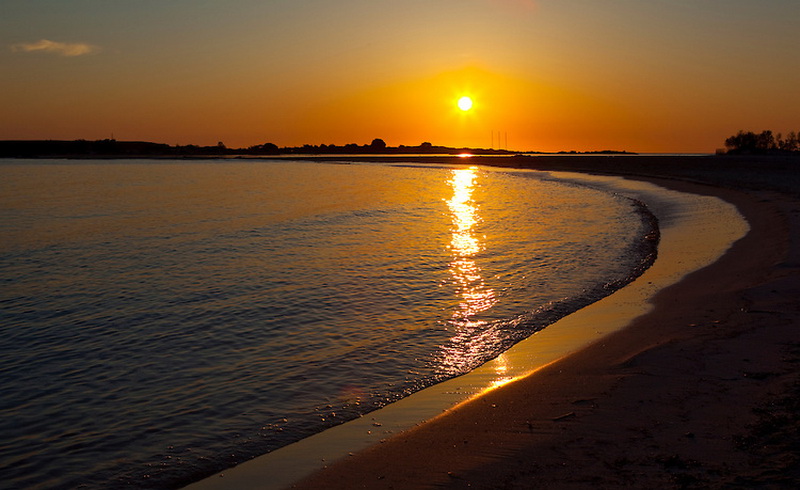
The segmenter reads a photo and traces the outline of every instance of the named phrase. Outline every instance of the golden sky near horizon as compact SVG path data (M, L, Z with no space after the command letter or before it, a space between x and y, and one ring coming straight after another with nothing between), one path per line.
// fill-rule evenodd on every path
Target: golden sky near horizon
M367 143L381 137L391 146L420 144L424 141L446 146L498 147L498 131L512 150L591 150L614 149L644 152L712 152L738 130L800 131L800 4L793 0L341 0L336 2L313 0L187 0L126 2L115 0L3 0L0 10L0 139L95 139L142 140L175 144L247 146L270 142L280 145ZM458 110L457 100L469 95L474 103L469 111Z

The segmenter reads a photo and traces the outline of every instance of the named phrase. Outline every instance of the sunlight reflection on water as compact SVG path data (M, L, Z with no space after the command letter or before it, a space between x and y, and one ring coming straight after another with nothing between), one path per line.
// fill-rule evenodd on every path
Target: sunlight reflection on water
M457 311L453 315L453 320L459 325L471 326L471 317L490 308L497 303L494 290L486 286L479 267L473 257L486 248L473 229L480 220L477 207L471 200L477 174L477 167L452 170L451 186L453 190L453 197L447 202L452 215L453 228L450 248L453 255L450 270L462 300Z
M472 199L478 173L476 167L452 169L450 185L454 194L447 202L451 215L452 225L450 273L456 287L456 294L461 297L461 301L453 313L449 325L455 330L455 334L450 340L448 346L442 346L441 366L447 371L457 372L473 362L487 346L496 343L496 329L492 328L484 329L488 322L481 320L475 320L474 316L491 308L498 302L494 289L486 285L481 270L474 257L485 250L485 246L475 229L476 225L481 222L478 207Z

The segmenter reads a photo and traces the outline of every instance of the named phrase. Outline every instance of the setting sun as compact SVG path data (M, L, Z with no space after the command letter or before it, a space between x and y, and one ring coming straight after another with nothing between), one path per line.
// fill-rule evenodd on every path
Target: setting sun
M457 104L458 104L459 109L463 111L468 111L472 108L473 104L473 102L471 98L467 96L464 96L459 99Z

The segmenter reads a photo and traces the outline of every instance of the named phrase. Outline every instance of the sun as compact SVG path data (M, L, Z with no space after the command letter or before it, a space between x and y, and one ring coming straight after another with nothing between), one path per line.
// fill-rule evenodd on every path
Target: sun
M467 96L463 96L458 100L457 104L459 108L463 111L468 111L472 108L473 104L473 102L471 98Z

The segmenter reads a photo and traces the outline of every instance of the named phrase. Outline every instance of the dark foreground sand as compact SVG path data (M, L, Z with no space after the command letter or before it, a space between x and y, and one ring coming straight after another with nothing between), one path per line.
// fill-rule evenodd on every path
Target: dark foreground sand
M718 261L657 294L655 309L620 331L521 380L506 385L421 426L335 464L298 484L296 488L503 488L800 488L800 215L800 159L743 157L607 157L506 159L507 166L626 175L678 190L718 196L736 205L751 225L751 232ZM470 163L497 163L474 159Z

